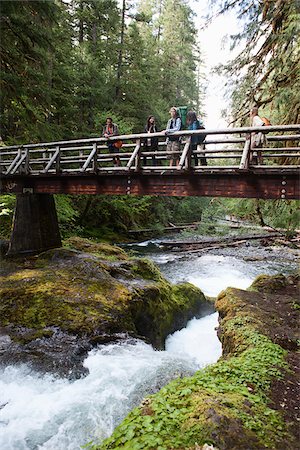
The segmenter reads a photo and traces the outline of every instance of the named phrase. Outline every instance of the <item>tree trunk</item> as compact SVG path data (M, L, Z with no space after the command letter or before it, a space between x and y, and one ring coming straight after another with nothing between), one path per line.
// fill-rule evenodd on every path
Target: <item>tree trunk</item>
M260 208L260 206L259 199L255 199L256 211L261 226L265 226L266 225L263 218L262 212Z
M125 31L125 16L126 4L126 0L123 0L122 7L121 27L120 44L119 52L118 57L117 73L116 88L116 101L120 96L120 85L122 72L123 52L124 37Z

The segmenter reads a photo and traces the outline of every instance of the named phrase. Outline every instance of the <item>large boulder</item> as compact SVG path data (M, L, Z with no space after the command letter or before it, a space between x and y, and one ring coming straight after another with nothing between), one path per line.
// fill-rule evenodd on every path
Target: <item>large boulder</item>
M16 262L9 260L2 266L2 280L0 290L0 351L2 363L19 362L28 362L40 370L53 371L70 376L78 376L84 372L82 362L88 351L95 345L125 338L127 336L141 337L161 349L168 334L184 326L191 317L204 315L214 309L213 304L207 300L199 289L187 283L177 286L173 286L165 280L153 263L144 259L129 258L122 249L104 244L96 244L76 238L68 241L69 248L52 249L35 257L20 259ZM80 247L80 251L71 247Z

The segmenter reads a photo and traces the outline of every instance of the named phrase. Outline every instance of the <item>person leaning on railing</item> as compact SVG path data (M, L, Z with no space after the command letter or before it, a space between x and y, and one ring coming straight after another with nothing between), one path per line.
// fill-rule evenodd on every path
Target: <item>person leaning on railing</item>
M188 130L194 130L205 129L203 122L198 119L197 118L196 113L193 111L189 111L187 114L186 122L188 127ZM202 145L202 149L204 150L204 145L203 143L205 139L205 135L193 135L191 139L191 148L192 152L194 155L195 166L198 166L198 157L196 152L198 148L198 145ZM207 161L204 152L203 154L200 158L200 164L205 166L207 165Z
M263 132L251 132L251 146L250 159L250 163L257 164L263 164L262 151L258 149L263 147L266 143L266 138ZM265 124L264 122L258 114L258 107L254 106L250 111L250 122L251 126L256 127L264 126Z
M117 124L113 123L112 118L108 117L106 119L106 124L103 129L102 135L106 138L108 139L107 144L108 150L109 148L109 153L118 153L120 149L116 146L116 142L110 142L109 139L110 137L119 135L119 130ZM121 162L119 156L115 156L113 159L115 167L116 166L121 166Z
M144 133L148 133L149 137L143 139L143 143L144 149L148 152L154 152L158 151L158 144L159 140L158 137L150 137L151 133L155 133L159 132L159 130L155 122L155 117L152 115L150 115L147 120L147 122L144 129ZM152 162L153 166L156 166L156 160L155 155L152 155ZM147 162L147 157L144 157L143 162L145 166Z
M181 119L178 113L177 108L171 107L170 111L171 117L168 121L165 133L168 137L167 138L167 159L170 160L170 167L174 165L172 164L179 165L179 161L180 143L180 137L176 136L172 136L173 132L180 131L182 124Z

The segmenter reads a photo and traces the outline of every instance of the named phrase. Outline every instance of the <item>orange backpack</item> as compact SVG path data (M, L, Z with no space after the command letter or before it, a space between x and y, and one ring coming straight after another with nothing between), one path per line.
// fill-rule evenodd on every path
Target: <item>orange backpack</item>
M271 126L272 125L269 119L265 117L262 117L261 119L264 123L265 126Z

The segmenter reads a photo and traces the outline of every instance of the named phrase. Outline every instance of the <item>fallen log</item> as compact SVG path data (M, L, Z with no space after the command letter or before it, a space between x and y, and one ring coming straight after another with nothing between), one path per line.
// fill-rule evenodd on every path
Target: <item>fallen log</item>
M220 243L220 244L208 247L201 248L189 250L188 251L189 255L191 253L199 253L205 251L221 248L226 247L231 247L240 245L247 242L246 240L242 240L238 241L229 243ZM181 253L187 250L185 249L182 249L178 250L172 250L173 252L177 252Z
M271 239L277 237L282 237L281 233L277 232L270 233L261 235L251 235L235 237L225 237L218 239L206 239L199 241L195 242L187 241L162 241L158 244L162 247L168 248L179 247L183 249L191 249L199 247L199 248L204 247L206 248L212 245L217 244L221 244L228 245L228 243L232 242L245 241L259 239Z
M175 225L171 223L169 225L171 226L167 227L163 227L162 230L163 231L178 231L186 229L196 229L199 225L198 221L197 223L181 225ZM133 234L152 233L157 233L157 230L156 230L152 228L146 228L148 229L128 230L128 233Z

